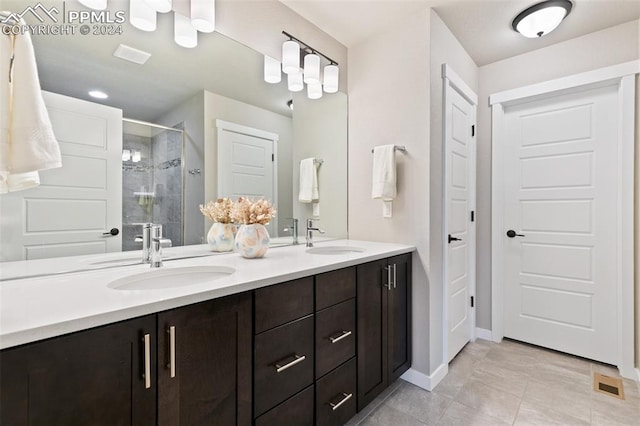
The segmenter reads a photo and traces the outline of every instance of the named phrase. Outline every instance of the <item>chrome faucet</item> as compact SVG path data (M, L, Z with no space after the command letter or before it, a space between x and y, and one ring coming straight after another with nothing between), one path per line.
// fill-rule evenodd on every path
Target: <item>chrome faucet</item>
M293 241L293 245L297 245L299 244L298 237L298 222L299 222L297 218L287 218L287 220L291 220L292 221L292 225L291 227L287 227L283 229L284 232L288 232L291 231L292 233Z
M162 225L152 225L150 232L150 268L158 268L162 266L162 245L163 241L162 234Z
M172 247L172 242L170 239L162 238L162 225L158 225L151 223L142 223L142 235L136 235L134 241L142 243L142 263L152 263L152 259L153 249L152 245L154 237L158 239L161 247ZM152 233L153 228L160 226L160 234L158 238ZM161 260L159 266L163 265L162 264Z
M320 234L324 234L325 231L319 228L313 227L313 220L311 219L307 219L306 236L306 247L313 247L313 240L312 242L313 235L313 231L316 231L320 233Z

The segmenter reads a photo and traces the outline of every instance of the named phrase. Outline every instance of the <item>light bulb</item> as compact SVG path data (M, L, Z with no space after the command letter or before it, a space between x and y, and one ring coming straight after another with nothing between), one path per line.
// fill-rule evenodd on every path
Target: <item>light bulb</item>
M310 99L317 99L321 98L323 94L322 87L321 83L313 83L307 85L307 97Z
M320 84L320 57L315 54L309 54L304 57L304 82L308 84Z
M339 81L339 69L337 65L331 64L324 67L324 73L323 80L324 91L327 93L334 93L338 91Z
M141 152L137 150L134 150L132 156L132 160L134 163L137 162L141 161Z
M299 73L291 73L287 75L288 90L292 92L298 92L303 90L304 86L302 72L297 72Z
M156 11L143 1L137 0L130 0L130 23L137 28L144 31L155 31L157 24L157 15Z
M122 161L129 161L131 157L131 153L129 149L124 149L122 152Z
M281 82L281 67L280 62L273 58L266 55L264 57L264 78L265 82L274 84Z
M282 71L287 74L299 72L300 68L300 47L298 43L294 41L290 40L283 43L282 48Z
M193 48L197 46L197 30L192 26L191 21L188 17L182 15L174 12L174 41L179 45L186 48Z
M215 29L215 0L190 0L191 8L190 13L192 25L199 31L209 33L213 32Z

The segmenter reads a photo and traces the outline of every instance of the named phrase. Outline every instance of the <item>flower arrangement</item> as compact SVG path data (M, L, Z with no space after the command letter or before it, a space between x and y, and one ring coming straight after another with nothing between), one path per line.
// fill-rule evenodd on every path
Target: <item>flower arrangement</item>
M204 216L213 222L222 223L233 223L232 212L234 205L232 200L228 198L218 198L215 203L210 201L205 205L200 205L200 210Z
M276 208L266 200L262 199L255 201L255 202L248 198L240 197L231 209L231 217L235 223L246 224L259 224L264 225L270 222L270 220L276 216Z

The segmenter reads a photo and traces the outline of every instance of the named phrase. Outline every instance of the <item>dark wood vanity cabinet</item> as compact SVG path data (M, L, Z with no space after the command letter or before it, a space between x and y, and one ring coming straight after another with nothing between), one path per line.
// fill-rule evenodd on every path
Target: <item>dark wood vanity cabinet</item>
M16 426L29 425L64 426L83 425L147 425L156 423L156 321L155 314L90 330L84 331L2 351L0 357L0 424ZM145 371L152 373L145 377Z
M252 343L251 294L243 293L47 340L0 352L0 425L109 425L251 425L251 347Z
M243 293L164 312L157 315L158 342L158 371L157 375L158 415L158 425L198 426L203 425L251 425L252 322L250 293Z
M364 264L357 266L357 301L358 335L357 343L358 353L358 410L362 409L387 387L392 382L411 367L411 253Z

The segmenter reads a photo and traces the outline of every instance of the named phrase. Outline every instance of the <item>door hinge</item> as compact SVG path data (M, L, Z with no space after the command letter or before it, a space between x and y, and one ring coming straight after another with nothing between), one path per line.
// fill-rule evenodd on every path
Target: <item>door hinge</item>
M470 217L472 223L473 222L475 221L475 212L473 211L471 211L471 216L470 214L471 218Z
M472 137L475 136L475 125L472 125Z
M470 304L473 309L474 306L474 296L471 296L470 299Z
M275 160L275 154L272 153L271 158L272 158L272 162L276 161Z

